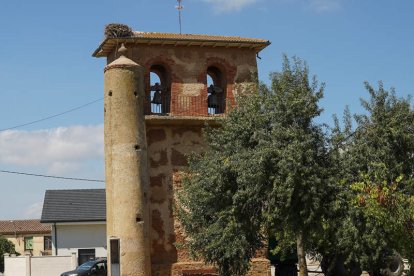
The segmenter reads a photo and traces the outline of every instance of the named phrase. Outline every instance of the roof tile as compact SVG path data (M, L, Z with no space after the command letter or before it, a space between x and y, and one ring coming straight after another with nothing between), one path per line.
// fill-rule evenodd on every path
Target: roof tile
M106 221L106 200L105 189L74 189L72 190L47 190L45 194L44 204L41 218L41 222L45 223L60 222L72 222L95 221Z
M0 221L0 234L6 235L17 234L25 234L46 233L50 233L51 231L51 226L40 223L40 220L2 220L4 221Z
M212 41L235 42L242 42L265 43L269 43L269 41L267 40L252 38L246 38L238 36L227 36L217 35L195 34L182 34L172 33L150 32L134 32L134 37L153 39L162 39L185 40L195 40Z
M96 57L102 57L106 56L121 43L133 43L137 44L160 45L188 46L213 47L228 47L247 48L259 52L270 44L268 40L252 38L246 38L238 36L225 36L215 35L193 34L162 33L159 32L133 32L133 36L121 37L106 37L99 47L94 51L93 56Z

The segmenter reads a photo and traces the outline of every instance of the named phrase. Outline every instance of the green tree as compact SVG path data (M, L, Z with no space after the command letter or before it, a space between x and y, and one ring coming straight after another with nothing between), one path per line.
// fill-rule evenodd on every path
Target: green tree
M3 255L7 253L12 254L16 254L15 247L13 243L9 241L3 236L0 235L0 272L4 272L4 257Z
M333 186L330 181L330 156L327 152L327 140L321 125L315 123L314 119L319 116L322 110L318 106L318 101L323 97L323 87L318 84L315 77L310 81L308 68L302 60L295 58L291 61L284 56L282 72L271 74L272 83L270 88L259 84L259 92L237 97L238 106L230 112L224 120L221 128L206 130L207 149L203 154L191 156L189 164L189 174L184 180L179 196L179 217L187 235L190 252L217 266L222 275L244 275L249 267L249 262L268 239L268 235L277 236L280 245L289 244L293 239L296 243L301 276L307 274L305 255L306 249L311 247L313 238L321 229L320 221L328 210L327 207L333 196Z
M357 264L374 274L378 274L395 250L413 260L414 210L413 184L414 162L414 114L409 98L400 98L396 97L394 90L386 91L380 81L377 91L369 83L364 83L370 96L369 100L361 100L362 106L367 110L365 114L355 116L356 128L354 132L351 131L351 116L348 110L345 115L345 129L341 131L337 119L333 137L334 143L339 146L333 149L333 155L336 161L336 181L340 190L335 204L341 208L332 209L332 214L337 218L328 222L327 230L318 250L331 259L335 259L336 252L340 252L348 264Z

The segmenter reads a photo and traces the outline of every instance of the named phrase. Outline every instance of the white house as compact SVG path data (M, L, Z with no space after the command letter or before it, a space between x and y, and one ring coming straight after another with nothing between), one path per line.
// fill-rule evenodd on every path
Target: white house
M70 256L74 251L78 259L78 263L81 264L92 258L107 257L106 242L106 201L104 189L74 189L72 190L47 190L45 194L44 202L41 219L41 223L51 224L52 228L52 255L57 256Z

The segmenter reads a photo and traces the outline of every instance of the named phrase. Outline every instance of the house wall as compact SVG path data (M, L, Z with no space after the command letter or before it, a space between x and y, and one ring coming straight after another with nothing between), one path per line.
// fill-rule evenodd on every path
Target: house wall
M64 272L72 270L76 268L76 256L43 256L33 257L29 256L11 257L5 256L5 268L4 275L7 276L57 276Z
M31 254L33 256L39 256L46 255L50 253L50 251L45 251L44 246L44 238L45 234L26 234L24 235L20 234L15 235L17 236L11 235L6 235L5 237L15 245L15 250L22 255L24 255L27 253ZM25 245L24 238L27 237L33 237L33 250L27 251L25 251ZM50 234L45 235L50 237Z
M95 248L96 257L106 257L107 252L106 247L106 222L94 224L56 224L57 240L57 256L70 256L72 252L78 252L78 249L84 249ZM56 241L55 236L56 235L55 231L52 231L52 239L53 245L52 252L55 256Z

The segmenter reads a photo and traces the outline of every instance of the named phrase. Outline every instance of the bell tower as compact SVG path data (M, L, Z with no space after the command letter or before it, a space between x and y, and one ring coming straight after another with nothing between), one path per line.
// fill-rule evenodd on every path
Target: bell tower
M124 25L110 24L105 31L106 37L93 54L94 57L105 57L108 64L105 69L105 156L107 212L108 259L112 271L119 268L120 274L114 273L110 275L200 275L205 272L214 275L214 269L191 259L187 251L178 245L185 242L181 228L173 210L176 189L180 187L181 173L187 166L186 156L193 152L201 152L203 148L202 128L206 125L219 126L220 120L236 103L237 94L242 93L253 83L257 68L256 55L270 43L266 40L228 36L135 32ZM268 260L259 256L253 260L251 275L266 275L270 269ZM140 267L132 270L128 266Z

